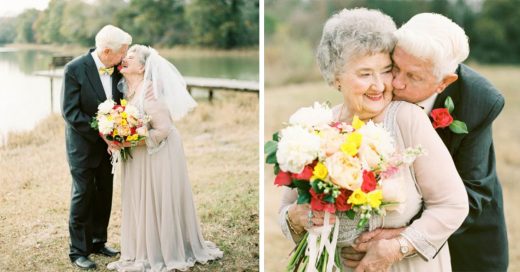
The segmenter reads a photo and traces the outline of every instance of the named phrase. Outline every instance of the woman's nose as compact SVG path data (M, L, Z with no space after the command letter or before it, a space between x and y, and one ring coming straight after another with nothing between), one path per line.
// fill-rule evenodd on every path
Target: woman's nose
M379 76L376 76L372 85L372 88L378 91L384 91L385 86L384 83L383 79Z

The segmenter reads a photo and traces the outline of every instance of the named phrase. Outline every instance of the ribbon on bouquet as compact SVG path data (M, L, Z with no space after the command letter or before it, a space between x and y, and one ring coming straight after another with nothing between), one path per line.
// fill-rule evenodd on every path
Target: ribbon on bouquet
M121 160L121 151L119 150L112 150L111 160L112 168L112 172L110 173L114 174L118 165Z
M330 213L325 211L324 222L323 226L319 227L314 227L308 230L308 236L307 240L308 244L307 249L305 254L309 257L309 261L307 265L306 272L317 272L316 265L319 258L324 252L325 249L328 254L328 259L325 271L330 272L335 268L339 271L339 269L335 263L335 254L336 246L338 238L339 230L339 221L341 220L336 220L334 225L330 225L329 221L330 219ZM333 230L332 239L329 239L330 235Z

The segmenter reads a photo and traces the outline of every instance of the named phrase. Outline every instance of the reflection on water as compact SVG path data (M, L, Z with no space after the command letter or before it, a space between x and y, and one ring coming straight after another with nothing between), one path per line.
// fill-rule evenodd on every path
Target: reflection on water
M54 101L51 108L50 80L47 78L34 76L33 72L41 70L47 70L53 54L42 50L16 50L0 47L0 147L5 140L8 132L32 129L38 121L48 116L51 112L59 112L59 96L61 88L61 79L54 79L53 92ZM257 57L238 57L221 56L217 57L193 57L169 58L171 62L175 64L182 74L186 76L213 77L258 81L259 62Z

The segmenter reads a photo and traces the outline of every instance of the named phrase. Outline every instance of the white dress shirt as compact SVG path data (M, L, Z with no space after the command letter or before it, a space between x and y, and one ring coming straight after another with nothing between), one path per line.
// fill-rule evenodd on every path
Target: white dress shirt
M112 99L112 77L106 73L102 75L98 73L99 74L103 87L104 91L106 95L107 99ZM93 51L91 54L95 62L97 69L101 68L105 68L105 66L101 61L98 56L96 51Z
M438 93L434 93L433 95L426 99L422 101L417 103L417 105L421 106L427 115L429 116L429 115L432 110L436 99L438 95Z

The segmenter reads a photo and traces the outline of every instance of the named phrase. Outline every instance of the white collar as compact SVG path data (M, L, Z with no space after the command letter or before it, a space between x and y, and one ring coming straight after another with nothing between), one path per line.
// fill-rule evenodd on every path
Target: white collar
M426 99L422 101L417 103L417 105L421 106L426 113L429 114L433 109L434 104L436 99L438 95L438 93L434 93L433 95Z
M94 50L91 54L95 62L97 69L102 68L107 68L109 67L105 67L105 66L101 61L98 55L96 50Z

